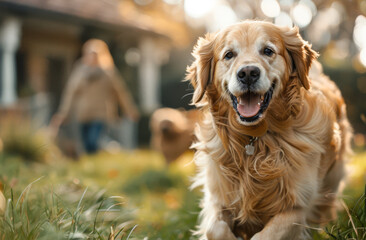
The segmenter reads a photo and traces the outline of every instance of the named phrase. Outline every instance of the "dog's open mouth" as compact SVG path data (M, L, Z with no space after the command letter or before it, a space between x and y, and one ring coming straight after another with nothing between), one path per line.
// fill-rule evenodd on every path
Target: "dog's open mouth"
M259 119L268 107L272 97L275 86L275 84L273 81L271 88L264 94L260 94L250 91L249 91L238 97L231 94L232 103L235 110L240 117L241 121L248 122L253 122Z

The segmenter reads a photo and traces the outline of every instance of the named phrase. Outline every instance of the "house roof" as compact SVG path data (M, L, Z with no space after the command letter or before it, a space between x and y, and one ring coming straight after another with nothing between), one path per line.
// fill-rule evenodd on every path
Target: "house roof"
M146 7L139 7L131 0L73 0L69 1L63 0L0 0L0 6L5 6L9 9L17 10L21 10L28 12L38 11L72 17L82 21L85 21L109 27L113 27L117 30L126 30L126 28L131 28L150 33L167 37L172 40L175 45L186 45L189 41L189 29L183 21L176 20L171 16L168 15L161 9L154 8L150 9Z

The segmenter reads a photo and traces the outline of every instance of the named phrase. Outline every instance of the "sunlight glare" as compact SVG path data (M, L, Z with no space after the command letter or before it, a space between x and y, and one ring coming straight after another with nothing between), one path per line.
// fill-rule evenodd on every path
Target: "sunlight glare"
M212 11L217 2L216 0L185 0L184 3L184 9L185 11L190 17L195 18L201 18L205 16L207 14Z
M355 25L353 35L354 42L355 42L359 49L361 49L365 50L366 48L366 17L362 15L360 15L356 18L355 23Z
M279 26L285 26L292 27L293 25L293 23L291 17L285 12L281 12L278 17L275 18L275 24Z
M141 60L141 54L139 50L140 49L134 48L130 48L126 51L125 55L125 59L126 63L130 66L138 66Z
M279 2L282 7L286 7L290 8L293 4L294 0L279 0Z
M301 28L305 27L311 22L312 18L312 12L310 8L306 5L302 3L300 3L296 5L292 11L292 16L296 24Z
M366 48L363 48L360 53L360 57L359 55L360 61L365 68L366 66Z
M313 1L311 0L300 0L299 3L300 4L302 4L306 6L310 9L311 12L313 17L317 14L317 8ZM334 4L333 2L332 6Z
M209 30L212 31L216 31L235 23L238 19L235 13L229 6L222 4L216 6L213 11L213 21L209 21Z
M268 17L272 17L270 18L277 17L280 13L280 6L276 0L262 0L261 5L261 9L264 14Z

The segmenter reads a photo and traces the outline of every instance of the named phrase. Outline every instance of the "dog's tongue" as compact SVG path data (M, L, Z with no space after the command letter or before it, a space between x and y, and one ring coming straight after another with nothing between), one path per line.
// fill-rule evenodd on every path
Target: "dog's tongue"
M261 99L259 94L249 92L239 97L238 101L240 103L238 104L237 109L241 116L246 117L252 117L256 115L259 111L260 109Z

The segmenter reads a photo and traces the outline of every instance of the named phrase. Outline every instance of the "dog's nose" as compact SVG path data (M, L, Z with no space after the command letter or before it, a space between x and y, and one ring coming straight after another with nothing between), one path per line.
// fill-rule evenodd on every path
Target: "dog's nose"
M159 126L162 134L163 136L167 136L173 133L174 133L174 125L172 121L166 119L161 122Z
M242 68L237 72L237 80L246 85L250 85L254 83L259 79L260 75L260 70L258 67L254 66L246 66Z

